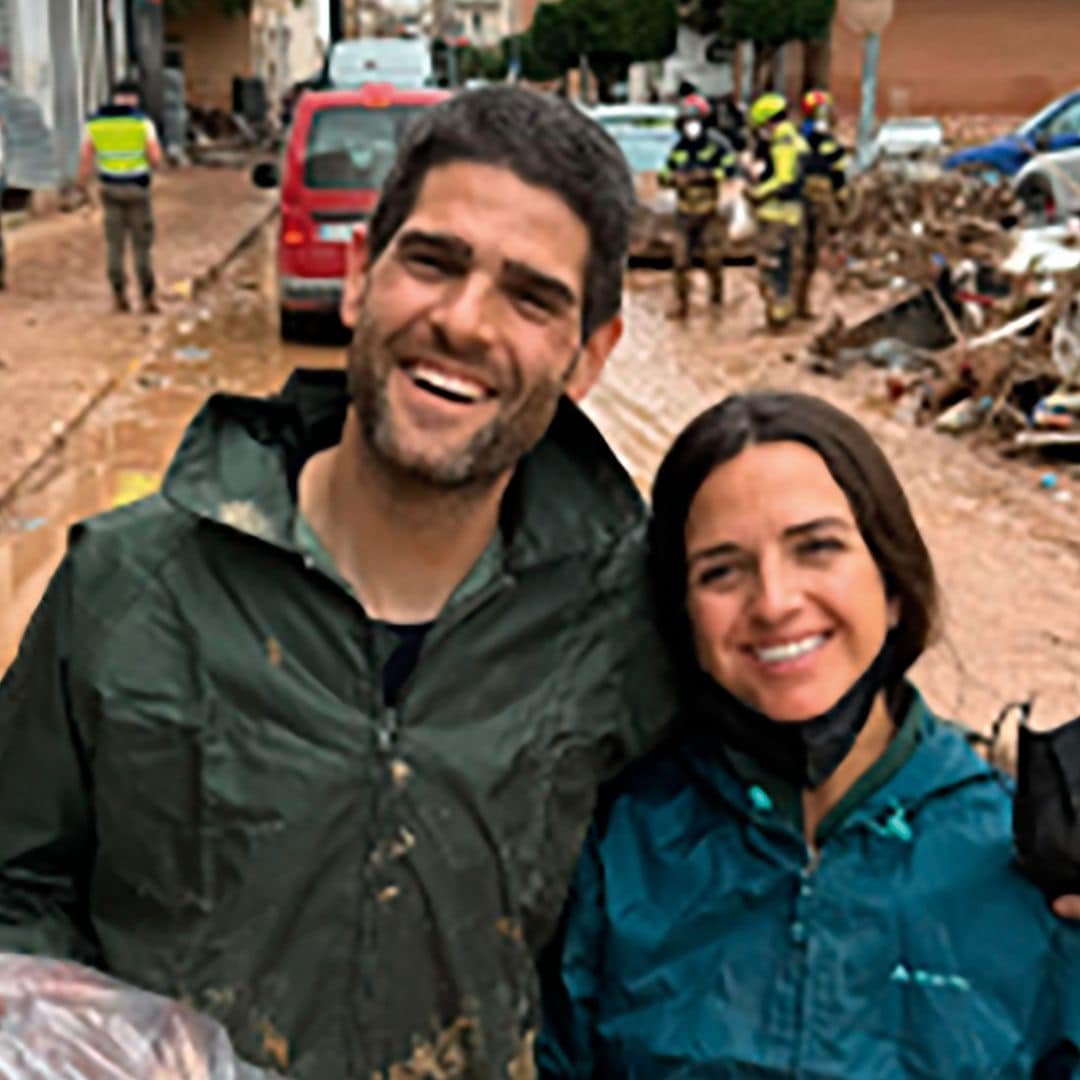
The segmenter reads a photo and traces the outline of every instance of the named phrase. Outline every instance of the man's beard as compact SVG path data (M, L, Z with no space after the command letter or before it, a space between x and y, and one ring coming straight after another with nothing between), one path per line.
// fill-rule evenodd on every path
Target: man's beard
M348 381L350 398L366 445L382 465L415 483L442 489L489 488L503 478L545 434L555 414L562 392L579 359L581 350L575 351L565 371L559 377L544 379L527 388L518 385L515 392L500 380L499 393L508 397L491 421L478 430L463 446L434 453L414 452L401 445L391 409L387 383L398 362L380 340L374 322L365 306L361 313L348 354ZM438 352L461 361L445 345Z

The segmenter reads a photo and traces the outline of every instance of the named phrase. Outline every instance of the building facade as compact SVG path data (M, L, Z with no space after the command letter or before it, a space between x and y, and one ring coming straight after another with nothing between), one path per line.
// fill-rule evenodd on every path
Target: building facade
M1029 114L1056 97L1080 85L1075 58L1080 55L1080 6L1073 0L902 0L895 5L895 14L882 39L878 103L878 116L969 114ZM850 112L858 109L862 42L837 19L832 45L831 83L841 109Z
M106 98L113 64L110 49L125 50L123 10L101 0L0 0L0 113L7 123L7 183L13 187L36 189L59 188L75 176L84 118Z
M325 22L322 0L254 0L250 14L226 16L216 0L203 0L184 17L165 20L166 48L171 61L183 70L188 101L203 108L233 111L232 89L234 77L263 79L272 115L285 92L294 83L310 77L321 68L326 44L323 38Z

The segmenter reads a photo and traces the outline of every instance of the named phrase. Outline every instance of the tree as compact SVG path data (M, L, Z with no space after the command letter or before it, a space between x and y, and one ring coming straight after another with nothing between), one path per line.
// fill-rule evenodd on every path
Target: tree
M535 55L549 73L563 74L585 57L597 78L602 97L607 97L611 84L624 74L629 63L665 57L673 51L677 33L678 17L675 0L561 0L540 5L526 39ZM523 63L527 77L529 68Z
M531 26L524 38L525 47L522 56L523 72L527 78L544 81L561 76L577 63L579 53L575 47L580 35L572 5L572 0L564 0L564 2L542 3L537 10Z
M818 46L827 41L835 12L836 0L691 0L684 17L688 24L703 33L714 33L731 45L748 40L755 45L755 93L766 89L777 50L788 41L799 41ZM820 76L822 67L808 64L808 75Z
M183 18L199 7L205 0L164 0L164 12L167 18ZM247 15L251 11L253 0L212 0L224 15L231 18L236 15ZM292 0L293 6L297 8L303 7L308 0Z
M164 0L164 10L167 18L184 18L200 6L203 0ZM230 18L236 15L245 15L250 13L253 0L213 0L223 14Z

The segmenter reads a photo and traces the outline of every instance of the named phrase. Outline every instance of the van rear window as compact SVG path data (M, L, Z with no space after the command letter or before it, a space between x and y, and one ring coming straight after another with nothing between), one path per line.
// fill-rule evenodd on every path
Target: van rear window
M343 106L321 109L313 115L305 153L304 170L305 186L316 189L380 189L393 163L400 137L411 121L429 105L411 105L374 108L363 106Z

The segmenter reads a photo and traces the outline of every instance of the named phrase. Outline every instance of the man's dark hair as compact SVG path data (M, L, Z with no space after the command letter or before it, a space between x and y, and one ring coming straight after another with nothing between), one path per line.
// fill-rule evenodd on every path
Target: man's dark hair
M731 396L698 416L677 438L661 465L654 483L650 554L653 587L664 630L678 664L693 664L692 634L686 609L687 571L684 528L695 495L715 468L731 460L749 446L786 441L801 443L816 451L847 498L861 534L882 575L888 596L898 601L899 623L895 630L896 650L890 682L895 684L921 654L931 638L937 619L938 591L931 557L917 526L900 482L880 447L854 418L816 397L796 393L764 392Z
M370 259L377 260L413 209L425 177L430 169L458 161L504 166L525 182L557 193L588 228L590 244L584 287L583 335L584 339L619 311L634 195L629 168L616 143L591 119L568 101L521 88L498 86L464 92L424 112L404 134L395 163L386 180L369 230Z
M122 79L114 83L112 87L112 96L127 95L138 97L142 96L138 83L130 79Z

